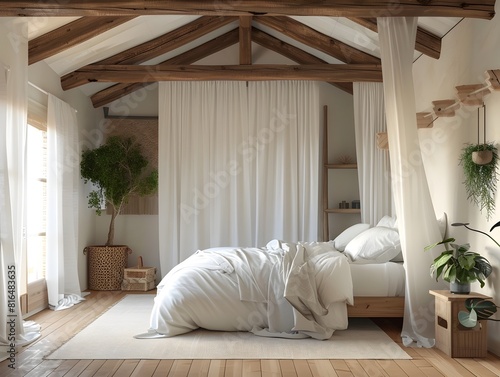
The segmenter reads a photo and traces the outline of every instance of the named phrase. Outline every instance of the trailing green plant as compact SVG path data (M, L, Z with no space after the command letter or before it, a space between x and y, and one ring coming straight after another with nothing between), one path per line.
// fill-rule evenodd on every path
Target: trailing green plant
M469 298L465 300L465 306L467 311L459 311L458 316L459 322L465 327L470 328L474 328L479 320L485 320L500 321L499 319L489 318L497 312L497 308L500 308L494 303L486 299L478 298Z
M467 199L480 208L481 213L485 210L488 221L495 210L495 199L497 176L498 154L496 146L491 143L484 143L482 144L467 144L463 149L459 161L460 165L462 165L465 178L464 183L467 195ZM492 155L492 159L489 163L482 165L476 164L473 160L472 154L479 151L491 151Z
M151 168L148 161L141 151L141 146L132 139L128 137L112 136L102 145L94 149L88 149L83 151L80 165L81 175L85 183L90 182L98 187L88 194L88 207L96 210L97 216L102 214L102 197L112 210L106 246L113 245L114 237L114 228L115 218L120 214L122 207L128 200L131 195L145 196L156 192L158 185L158 173L156 169Z

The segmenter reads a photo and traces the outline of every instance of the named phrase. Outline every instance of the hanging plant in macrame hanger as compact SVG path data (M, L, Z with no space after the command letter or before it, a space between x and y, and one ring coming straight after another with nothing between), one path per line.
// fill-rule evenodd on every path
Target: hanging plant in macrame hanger
M494 143L486 142L486 106L483 104L483 143L480 143L479 124L480 115L478 110L477 124L478 130L478 139L477 144L467 144L463 149L460 158L460 164L462 165L465 178L464 184L466 189L468 200L479 207L481 212L485 211L488 221L493 214L495 209L495 200L497 176L497 167L498 159L497 148Z

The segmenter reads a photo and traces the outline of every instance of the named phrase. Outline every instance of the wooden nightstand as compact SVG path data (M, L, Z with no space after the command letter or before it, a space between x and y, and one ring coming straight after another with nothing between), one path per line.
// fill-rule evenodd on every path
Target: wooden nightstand
M487 357L487 320L479 321L475 328L466 328L459 323L458 316L458 311L466 311L465 306L465 300L472 297L487 299L492 298L478 293L472 292L469 294L453 294L448 290L430 290L429 293L435 296L435 338L436 342L435 346L450 356L455 358L470 357Z

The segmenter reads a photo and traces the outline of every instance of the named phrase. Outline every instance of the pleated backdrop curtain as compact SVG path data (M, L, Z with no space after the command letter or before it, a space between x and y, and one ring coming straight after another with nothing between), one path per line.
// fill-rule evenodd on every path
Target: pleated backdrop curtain
M383 150L377 147L375 140L378 132L386 132L386 121L384 101L383 83L358 82L353 84L354 119L355 123L356 149L361 206L361 221L375 226L383 216L394 214L390 174L389 154L387 150Z
M428 290L438 288L438 283L429 276L429 267L433 258L431 254L424 251L425 246L435 242L441 238L426 178L417 131L415 102L412 69L417 23L417 18L378 18L378 27L384 83L384 93L390 156L392 185L406 273L405 314L402 334L403 344L408 345L417 345L431 348L434 343L434 305Z
M26 239L23 234L26 228L26 149L27 127L27 91L28 43L25 33L27 29L24 21L8 18L0 20L0 46L2 46L2 55L0 59L0 361L8 357L12 351L11 343L17 346L27 344L40 336L39 325L24 322L20 311L20 295L26 293L26 275L25 271L26 261Z
M47 252L46 275L49 302L49 306L53 309L58 310L70 307L82 300L78 274L78 222L79 190L79 155L78 128L75 110L68 104L49 93L47 112L47 142L48 152L47 193Z
M197 250L217 246L262 246L274 237L291 241L317 239L318 200L319 112L317 83L298 82L244 82L171 82L159 84L159 195L160 259L162 275Z

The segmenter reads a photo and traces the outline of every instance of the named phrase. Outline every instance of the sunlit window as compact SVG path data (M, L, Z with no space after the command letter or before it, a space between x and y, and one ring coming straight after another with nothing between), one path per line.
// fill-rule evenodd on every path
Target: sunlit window
M47 135L46 131L28 124L27 150L27 250L28 283L45 278L45 265L46 246L47 206Z

